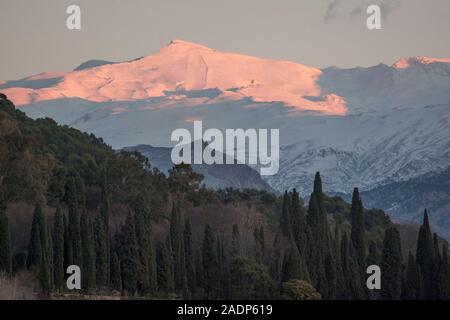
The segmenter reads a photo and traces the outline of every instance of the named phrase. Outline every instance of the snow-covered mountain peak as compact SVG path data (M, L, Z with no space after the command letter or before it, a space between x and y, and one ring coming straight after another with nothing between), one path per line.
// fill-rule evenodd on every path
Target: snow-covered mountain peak
M221 52L204 46L180 40L173 40L170 44L162 48L158 53L135 60L111 64L89 64L87 68L79 68L73 72L62 73L57 77L38 86L30 86L29 78L7 85L4 91L18 105L26 105L43 101L71 98L77 98L94 102L121 101L134 101L152 98L168 97L172 102L174 92L199 91L215 89L219 90L219 95L207 101L185 101L189 105L214 103L217 99L235 101L249 98L253 101L266 103L279 102L285 106L304 111L327 115L345 115L347 111L345 99L332 95L333 91L322 94L318 81L323 72L318 69L287 61L270 60L241 54Z
M418 56L414 57L404 58L397 61L393 64L393 67L397 69L403 69L408 68L414 65L428 65L434 63L450 63L450 58L434 58L426 56Z

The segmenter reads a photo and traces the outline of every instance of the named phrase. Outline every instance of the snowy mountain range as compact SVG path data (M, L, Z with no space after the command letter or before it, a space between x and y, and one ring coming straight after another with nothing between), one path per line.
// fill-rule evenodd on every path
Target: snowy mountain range
M382 64L367 68L342 69L331 67L322 70L292 62L271 60L231 53L224 53L200 45L178 40L174 40L154 55L119 63L96 60L89 61L70 72L49 72L14 81L0 81L0 91L4 93L22 110L32 117L52 117L57 121L100 136L115 149L142 144L169 148L171 132L178 127L192 130L193 120L202 120L204 128L280 128L280 169L277 175L264 177L273 189L280 191L296 187L304 197L310 192L314 172L320 171L324 180L325 191L333 193L350 193L354 186L366 191L413 179L423 175L444 170L450 166L450 59L419 57L401 59L391 66Z

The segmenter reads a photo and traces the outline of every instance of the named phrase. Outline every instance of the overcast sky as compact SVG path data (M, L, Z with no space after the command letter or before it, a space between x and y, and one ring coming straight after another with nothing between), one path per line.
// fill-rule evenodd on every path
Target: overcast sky
M425 55L436 57L450 57L450 0L126 0L0 0L0 79L12 80L45 71L67 71L90 59L101 59L113 61L127 60L155 53L172 39L179 39L195 42L220 50L247 54L276 59L290 60L315 67L337 66L342 67L367 66L383 63L390 64L402 57ZM366 27L366 9L369 4L381 4L383 10L382 21L383 30L369 31ZM82 14L82 30L70 32L66 27L66 7L72 4L80 5Z

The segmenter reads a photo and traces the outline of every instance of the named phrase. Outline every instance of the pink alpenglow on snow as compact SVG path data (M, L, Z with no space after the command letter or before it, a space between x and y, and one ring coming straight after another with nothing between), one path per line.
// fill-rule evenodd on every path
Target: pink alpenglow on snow
M318 69L287 61L278 61L231 53L223 53L198 44L178 40L174 40L156 54L132 61L105 65L78 71L63 73L46 73L24 79L24 81L48 81L48 86L44 85L34 88L17 86L1 90L6 94L19 106L49 100L68 98L77 98L96 102L119 101L133 101L156 97L166 97L177 100L181 104L184 98L191 105L213 103L219 101L249 98L256 102L278 102L295 109L329 115L345 115L347 111L345 100L334 94L322 95L317 81L323 72ZM219 94L208 99L190 99L182 94L187 91L217 89Z

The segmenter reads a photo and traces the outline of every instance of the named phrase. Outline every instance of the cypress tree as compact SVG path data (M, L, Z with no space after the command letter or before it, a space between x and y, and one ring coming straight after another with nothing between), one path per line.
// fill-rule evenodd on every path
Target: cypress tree
M155 257L152 234L151 231L151 223L150 214L146 208L144 202L141 198L136 204L135 208L136 224L136 233L139 253L140 267L139 279L138 283L139 291L145 294L150 293L154 293L156 289L156 274Z
M73 178L69 180L68 191L68 204L69 208L68 223L69 241L71 241L72 253L72 263L82 268L82 255L81 244L80 223L78 202L79 196L76 189L75 179Z
M53 259L54 281L54 285L57 290L61 291L64 286L64 277L65 273L64 266L64 248L65 244L64 239L64 228L65 230L63 215L60 206L58 206L55 213L54 217L53 232Z
M3 196L0 192L0 273L3 272L10 276L12 269L12 264L11 247L10 232L8 219L6 215L6 206L3 200Z
M175 289L179 291L183 290L185 281L185 274L186 274L182 240L181 231L181 221L179 209L175 204L173 204L170 225L170 235L172 251L173 255L174 267L174 271Z
M367 262L366 261L367 266L374 265L379 265L380 263L380 259L376 243L373 241L371 241L369 245L368 251Z
M40 225L42 220L44 219L43 216L41 206L37 204L34 211L32 221L31 229L29 246L28 247L27 268L30 269L35 265L40 266L42 262L42 247L40 231L41 229Z
M353 299L358 300L364 298L364 293L360 277L354 277L359 274L359 267L355 250L354 250L352 242L348 240L346 233L342 237L341 244L341 248L342 268L345 281L345 290L343 296L344 299Z
M96 283L97 287L102 288L108 286L109 281L108 274L109 270L108 261L108 256L107 252L108 248L108 244L105 225L104 218L101 214L96 214L94 222L95 259L96 272L95 270L96 278Z
M281 212L280 226L283 237L284 236L291 238L292 236L292 227L291 222L292 224L291 211L291 202L288 194L286 190L283 197L282 214Z
M398 300L401 296L402 274L402 259L400 239L400 235L398 231L394 226L386 230L383 246L381 265L382 274L381 283L381 297L386 300Z
M209 224L206 224L205 228L203 241L202 246L202 255L203 287L205 291L205 299L212 299L216 297L216 282L217 264L217 260L215 246L214 236L213 231Z
M69 236L68 228L68 224L67 220L66 215L63 214L64 234L64 271L67 270L67 266L73 265L73 260L72 243Z
M133 295L135 294L138 288L138 274L140 269L139 262L139 255L137 241L136 236L136 232L134 216L132 213L129 213L126 220L125 224L123 228L123 241L122 256L120 257L121 265L123 288L126 293Z
M109 282L110 274L109 266L110 268L110 253L111 249L110 238L109 222L110 208L110 196L108 190L107 171L106 167L102 169L101 194L100 215L103 220L102 225L103 232L101 234L102 239L98 241L103 242L100 247L105 247L105 250L102 251L103 257L101 258L107 260L103 263L102 261L102 272L106 272L106 275L102 274L101 277L102 278L106 277L106 284L110 283Z
M121 292L122 290L122 282L121 275L120 262L117 254L114 250L111 255L111 288L116 291Z
M187 281L189 290L192 292L196 286L196 276L195 267L194 254L192 246L192 229L191 224L189 219L186 219L185 223L184 232L184 247L185 251L186 269Z
M420 272L413 254L409 252L407 269L406 271L406 275L403 288L402 298L406 300L420 300L422 297L422 278Z
M417 245L416 258L418 266L419 265L423 278L423 284L426 296L426 298L430 298L432 293L431 294L432 278L432 271L434 258L434 254L433 241L430 227L429 222L428 213L426 208L424 212L424 217L422 226L420 227Z
M448 249L446 245L442 245L442 257L441 264L439 272L438 293L437 298L441 300L450 300L450 265L448 259Z
M441 258L439 248L438 238L436 233L434 233L433 238L433 261L431 279L430 296L429 298L434 300L438 298L440 283L439 285L440 276Z
M362 202L360 198L359 191L356 187L353 192L351 208L351 240L356 252L358 260L358 263L361 269L361 275L365 274L364 273L364 268L366 260L365 232L364 212Z
M304 255L306 252L306 245L307 247L306 238L306 224L304 210L300 200L298 192L294 189L292 193L292 229L293 237L296 243L300 253Z
M44 294L48 294L52 291L53 275L53 270L52 266L53 262L52 255L53 251L50 247L51 243L50 237L48 232L46 220L43 214L40 204L37 204L34 211L33 216L28 254L27 264L28 268L34 270L38 278L41 285L41 289Z
M82 286L83 290L88 291L95 287L95 253L93 237L92 229L92 225L88 216L88 215L85 209L82 214L80 222L81 232L81 237L82 259L83 263L82 268Z
M326 291L328 286L326 276L325 266L326 258L330 253L329 248L329 231L326 211L323 199L322 186L320 175L317 171L315 177L314 186L314 190L310 197L307 220L308 226L310 230L310 235L309 244L311 247L310 251L311 255L308 259L309 263L308 267L313 285L323 296Z
M345 279L342 267L343 267L342 263L341 252L341 240L339 232L339 228L337 224L336 223L335 229L334 242L334 246L333 250L335 254L335 263L336 285L336 298L339 299L344 299L345 297Z
M158 288L160 291L168 293L173 291L174 287L174 282L172 262L172 253L170 247L170 240L168 241L158 243L156 252L157 264L157 280Z
M234 224L233 227L232 233L231 252L231 257L234 258L240 255L241 253L240 244L240 240L239 229L237 224Z
M336 268L335 264L336 264L335 258L332 254L328 254L325 261L325 273L327 281L327 287L324 296L327 299L332 300L336 299L337 293L337 275Z
M304 280L310 282L309 276L304 258L301 255L299 251L295 242L291 242L290 247L289 245L289 250L285 256L283 265L282 276L282 282L286 282L292 279Z

